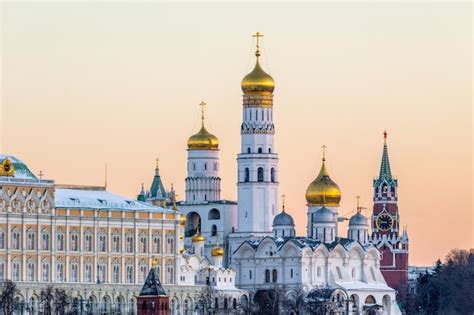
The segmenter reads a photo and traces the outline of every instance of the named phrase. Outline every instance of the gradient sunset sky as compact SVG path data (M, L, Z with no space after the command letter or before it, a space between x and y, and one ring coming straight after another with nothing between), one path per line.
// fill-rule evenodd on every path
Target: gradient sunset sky
M199 102L207 101L206 126L220 141L222 198L236 200L236 155L239 151L242 104L240 81L254 66L254 42L251 35L257 31L263 33L263 67L276 81L274 104L276 150L279 154L280 194L286 194L286 209L295 219L299 236L306 233L305 189L318 173L321 162L321 145L327 145L327 170L342 190L341 215L350 215L355 211L357 194L368 215L372 206L372 178L378 174L383 142L383 130L387 130L392 173L399 179L399 204L402 226L407 225L410 239L410 265L429 265L452 249L473 247L472 138L472 9L470 3L278 3L127 3L87 2L71 4L1 2L1 73L0 152L14 155L26 162L35 174L40 171L58 183L100 185L104 183L104 163L108 164L108 189L134 198L143 182L149 187L154 173L155 159L159 156L161 174L167 189L173 183L179 195L184 196L184 179L186 175L186 141L199 127ZM346 237L347 224L342 224L339 233Z

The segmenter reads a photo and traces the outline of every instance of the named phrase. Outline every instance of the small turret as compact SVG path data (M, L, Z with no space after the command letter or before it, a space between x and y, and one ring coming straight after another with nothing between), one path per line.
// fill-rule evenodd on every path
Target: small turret
M349 238L355 241L359 241L362 244L366 244L368 241L368 228L369 230L368 219L361 212L361 210L366 208L360 207L359 202L360 198L361 197L357 196L357 209L356 213L351 217L349 221L348 238Z

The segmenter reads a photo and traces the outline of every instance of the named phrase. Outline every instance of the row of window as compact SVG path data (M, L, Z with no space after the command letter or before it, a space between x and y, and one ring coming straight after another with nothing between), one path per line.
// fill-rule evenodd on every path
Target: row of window
M26 250L36 250L36 232L30 230L27 234ZM12 239L11 248L15 250L20 250L22 246L21 243L21 236L19 231L15 230L12 233ZM79 251L79 234L72 232L70 235L69 251ZM89 252L93 251L93 234L84 234L83 250ZM50 250L50 236L47 232L41 234L40 250ZM111 251L117 253L121 252L121 248L120 235L112 235ZM98 241L97 248L99 252L107 252L107 236L102 234L98 236ZM65 233L58 233L56 236L56 250L61 251L65 250ZM148 236L139 236L139 247L138 249L140 253L148 253ZM130 253L134 253L134 237L128 234L125 238L125 252ZM153 237L152 250L153 253L161 253L161 237L160 236ZM166 253L170 254L174 254L174 237L166 237ZM0 249L5 249L6 245L5 232L0 230Z
M248 109L244 111L244 116L245 114L244 120L252 120L254 117L256 121L263 120L261 121L265 120L265 113L264 109L258 110L259 109L251 110L253 109ZM266 120L269 121L273 119L271 110L266 110Z
M207 171L208 169L208 163L206 162L204 162L202 166L202 170ZM218 164L219 163L215 162L213 164L213 171L218 171ZM197 165L196 163L192 163L192 170L195 171L197 170Z
M259 167L257 170L257 182L264 182L265 180L264 171L263 167ZM248 167L247 166L244 170L244 182L249 182L250 180L250 171ZM270 182L275 182L275 169L272 167L270 170Z
M26 281L39 281L46 282L53 281L50 274L51 270L49 262L43 262L41 265L41 272L40 279L36 279L36 262L28 262L26 268ZM97 265L97 269L96 278L93 278L92 264L86 263L84 266L84 277L83 282L90 283L107 283L107 264L101 264ZM79 269L79 263L71 263L69 272L69 276L66 280L65 269L65 265L60 262L56 264L56 277L55 282L80 282ZM12 281L21 281L21 270L20 263L15 260L12 264L12 273L11 277ZM122 283L121 276L120 265L114 264L112 266L111 283ZM126 266L124 283L135 283L134 267L131 264ZM148 272L146 264L139 267L138 283L144 283ZM174 266L167 266L166 283L174 283ZM5 262L0 262L0 281L7 279L6 275ZM157 265L157 273L160 274L160 269Z
M257 150L258 153L261 154L263 153L263 151L262 147L259 147ZM251 148L249 147L247 147L247 153L249 154L253 153L251 151ZM272 153L272 152L271 148L268 148L268 153Z

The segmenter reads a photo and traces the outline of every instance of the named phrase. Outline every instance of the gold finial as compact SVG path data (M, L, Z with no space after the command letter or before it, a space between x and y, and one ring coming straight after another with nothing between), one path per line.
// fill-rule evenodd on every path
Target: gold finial
M152 268L156 268L156 267L158 264L158 259L155 257L153 257L152 260Z
M324 145L320 148L322 148L323 154L322 161L325 162L326 158L326 150L327 146L325 145Z
M201 116L202 126L204 123L204 109L207 104L203 101L198 105L201 107Z
M155 163L156 161L156 170L159 170L159 158L156 158Z
M44 175L42 171L41 169L38 175L40 180L42 180L42 178Z
M259 33L258 31L255 35L253 35L251 36L256 38L256 52L255 54L257 58L260 57L260 47L259 42L260 44L260 38L264 36L264 35Z
M387 139L387 131L385 130L383 134L384 136L384 143L386 143Z
M356 196L357 202L357 213L360 213L361 209L360 204L360 196L358 195Z
M284 194L281 195L282 201L282 211L285 212L285 201L286 195Z

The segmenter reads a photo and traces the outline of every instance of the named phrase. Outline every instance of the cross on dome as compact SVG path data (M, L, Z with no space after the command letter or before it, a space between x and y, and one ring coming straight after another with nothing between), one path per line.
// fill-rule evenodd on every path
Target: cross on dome
M260 44L260 37L261 39L264 35L258 32L257 31L255 35L253 35L251 36L256 38L256 52L255 54L258 58L260 55L260 47L259 42Z

